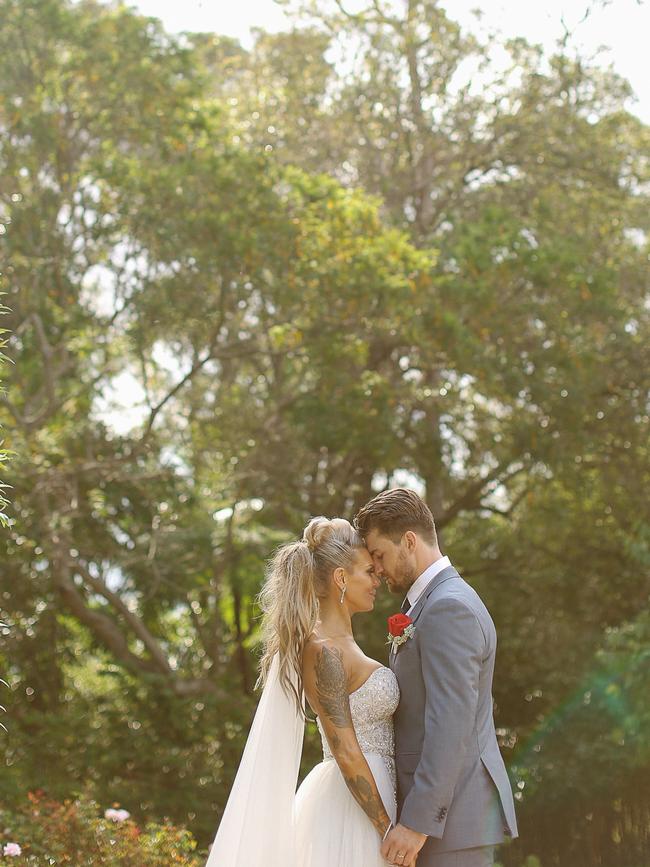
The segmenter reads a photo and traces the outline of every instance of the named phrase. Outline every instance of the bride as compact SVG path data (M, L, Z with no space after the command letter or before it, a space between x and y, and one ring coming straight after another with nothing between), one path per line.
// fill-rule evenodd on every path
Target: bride
M400 699L396 678L389 668L366 656L354 640L351 621L353 614L372 611L379 581L369 555L358 532L345 519L317 517L309 522L300 541L281 546L273 557L261 595L264 652L261 660L259 681L264 687L236 778L205 867L386 867L379 846L396 820L396 780L392 716ZM323 760L310 771L296 792L305 721L304 696L315 713L323 748Z

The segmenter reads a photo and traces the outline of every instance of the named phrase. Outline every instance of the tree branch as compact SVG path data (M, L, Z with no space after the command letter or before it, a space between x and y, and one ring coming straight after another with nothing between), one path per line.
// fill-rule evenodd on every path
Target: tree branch
M93 576L85 564L75 557L70 563L76 571L80 572L86 583L107 600L111 605L122 617L134 633L144 644L162 674L171 675L172 670L167 659L158 642L145 626L140 619L129 610L120 595L110 590L102 580Z
M165 677L165 683L178 696L187 697L209 693L215 694L224 701L229 697L210 678L176 678L170 670L166 675L161 671L158 661L144 659L133 653L129 648L126 638L112 618L98 611L89 609L70 576L60 569L53 570L55 585L68 609L73 613L112 654L115 658L133 672L158 674Z
M74 583L73 579L61 568L53 569L54 583L68 609L76 616L79 621L87 626L91 631L118 660L126 665L130 670L152 673L160 673L159 666L152 661L144 659L132 653L129 647L125 637L113 619L102 613L89 608Z
M498 467L492 472L474 481L466 490L443 514L436 522L441 529L449 524L459 513L473 508L482 507L481 501L485 494L485 487L492 482L503 484L524 471L525 466L520 465L507 472L501 477L504 467Z

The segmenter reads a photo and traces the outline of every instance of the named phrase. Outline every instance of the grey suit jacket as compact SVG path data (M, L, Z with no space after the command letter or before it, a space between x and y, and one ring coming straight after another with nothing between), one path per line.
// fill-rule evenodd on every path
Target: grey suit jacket
M415 626L415 634L390 655L389 663L398 680L401 696L394 718L398 793L399 822L429 836L418 858L418 867L425 867L436 853L498 844L507 836L518 836L512 790L498 746L493 719L492 684L497 640L494 622L479 596L450 566L436 575L425 589L410 614Z

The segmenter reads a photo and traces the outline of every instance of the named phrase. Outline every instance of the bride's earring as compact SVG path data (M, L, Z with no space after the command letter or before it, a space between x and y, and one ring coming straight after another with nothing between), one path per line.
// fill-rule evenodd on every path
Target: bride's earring
M341 593L340 599L340 603L342 604L344 600L344 596L347 589L347 587L345 584L344 586Z

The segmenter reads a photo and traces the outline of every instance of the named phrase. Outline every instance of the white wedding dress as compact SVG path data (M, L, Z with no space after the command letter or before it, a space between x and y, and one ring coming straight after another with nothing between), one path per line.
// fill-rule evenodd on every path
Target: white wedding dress
M387 862L381 857L379 835L366 814L351 794L331 753L318 718L317 722L323 745L323 760L310 771L296 792L296 786L305 725L293 702L279 684L276 655L259 703L242 758L206 867L385 867ZM351 716L360 747L365 756L390 819L396 822L396 773L394 755L393 715L399 702L399 689L396 677L389 668L382 666L373 671L366 681L350 695Z
M323 761L314 767L305 778L296 793L295 814L299 867L385 867L386 862L380 855L380 837L366 814L350 792L328 745L320 721L316 718L323 745ZM389 668L382 666L373 671L365 683L350 695L350 709L357 739L371 770L384 805L391 820L396 822L396 775L394 755L394 735L392 718L399 701L399 689L395 675Z

